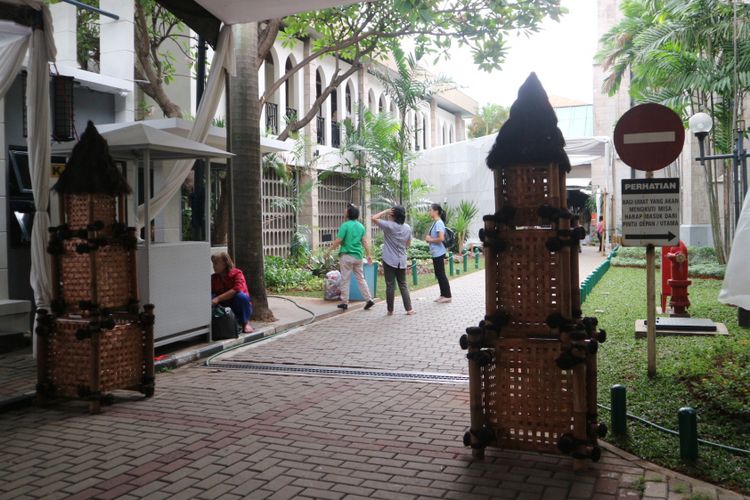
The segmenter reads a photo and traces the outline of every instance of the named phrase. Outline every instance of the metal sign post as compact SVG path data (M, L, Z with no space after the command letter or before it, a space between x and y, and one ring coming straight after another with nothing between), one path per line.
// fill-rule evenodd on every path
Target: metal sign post
M614 143L621 160L633 168L646 172L646 179L622 180L622 210L623 246L646 246L646 267L648 377L656 376L656 341L655 262L655 246L671 245L679 242L679 179L653 179L653 171L666 167L678 157L684 144L684 127L678 115L665 106L651 103L633 107L620 118L614 130Z

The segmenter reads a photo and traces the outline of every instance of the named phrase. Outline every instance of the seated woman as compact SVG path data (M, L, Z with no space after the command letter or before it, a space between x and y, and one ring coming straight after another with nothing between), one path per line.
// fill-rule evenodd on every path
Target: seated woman
M211 277L211 283L212 305L220 304L231 308L244 333L251 333L253 329L249 322L252 312L252 304L243 272L235 266L229 255L224 251L211 256L214 272Z

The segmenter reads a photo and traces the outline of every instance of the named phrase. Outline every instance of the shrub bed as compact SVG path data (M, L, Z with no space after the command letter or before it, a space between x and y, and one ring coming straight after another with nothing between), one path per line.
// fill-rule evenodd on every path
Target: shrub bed
M712 247L688 247L688 273L690 277L699 277L723 279L726 266L719 263L716 258L715 251ZM646 268L646 251L645 247L621 247L618 251L617 255L611 259L611 265L621 267L635 267ZM657 249L655 263L655 267L660 269L661 263L661 252Z

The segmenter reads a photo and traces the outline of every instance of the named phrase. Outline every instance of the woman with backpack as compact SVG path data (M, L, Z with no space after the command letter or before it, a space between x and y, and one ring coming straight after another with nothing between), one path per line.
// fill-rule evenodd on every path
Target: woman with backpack
M445 219L445 211L439 204L435 203L430 205L429 214L434 222L424 240L429 244L430 253L432 257L434 272L439 284L440 292L440 296L434 301L440 303L449 303L452 299L451 291L448 279L445 272L445 260L446 248L444 244L446 232Z

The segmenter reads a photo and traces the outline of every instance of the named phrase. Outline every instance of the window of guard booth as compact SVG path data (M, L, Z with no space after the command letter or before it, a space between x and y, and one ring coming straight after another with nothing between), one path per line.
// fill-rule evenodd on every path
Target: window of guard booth
M205 208L206 202L206 172L204 160L196 160L191 171L183 183L181 190L180 204L181 216L181 241L206 241L206 227L205 220L206 212Z
M211 163L210 196L210 216L211 226L210 233L212 246L226 246L228 243L228 234L230 211L229 182L227 165L220 163Z
M145 194L144 170L142 164L139 163L137 181L137 194L136 206L141 206L145 200L144 192ZM150 170L150 197L153 198L154 194L154 170L153 166ZM151 242L154 238L155 220L152 220L150 225L151 235ZM145 228L141 228L140 233L140 238L145 240Z

